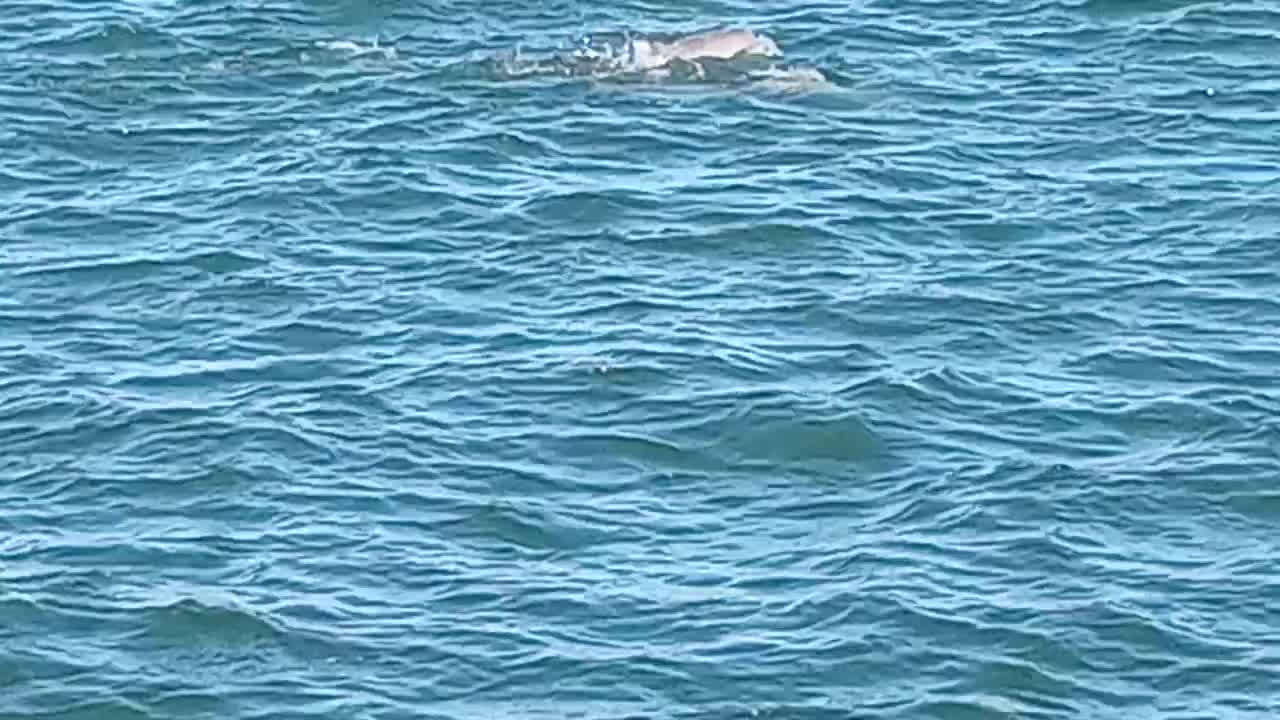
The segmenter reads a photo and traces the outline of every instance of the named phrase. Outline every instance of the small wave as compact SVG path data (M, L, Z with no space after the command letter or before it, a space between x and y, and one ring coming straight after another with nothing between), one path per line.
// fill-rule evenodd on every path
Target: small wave
M134 282L157 273L193 269L212 275L233 274L262 265L263 260L242 252L231 250L215 250L204 252L195 252L184 256L172 255L168 257L136 257L122 258L108 254L71 259L57 264L37 265L20 269L17 273L19 277L37 276L51 276L59 281L78 282Z
M171 603L149 608L147 632L155 638L172 638L186 642L198 637L214 644L243 645L267 639L278 640L288 634L270 618L252 610L225 603L198 600L193 598L182 598Z
M106 25L75 27L50 39L36 41L29 46L29 50L59 55L74 55L98 59L121 57L131 59L142 57L171 58L174 52L182 49L182 42L175 36L155 28L132 22L113 22Z

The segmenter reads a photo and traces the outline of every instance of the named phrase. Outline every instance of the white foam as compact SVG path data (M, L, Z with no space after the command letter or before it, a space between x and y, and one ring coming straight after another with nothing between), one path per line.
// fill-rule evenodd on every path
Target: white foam
M315 46L329 51L346 53L358 57L373 54L382 56L388 59L394 59L398 53L394 47L381 47L376 38L373 42L364 44L350 40L315 41Z

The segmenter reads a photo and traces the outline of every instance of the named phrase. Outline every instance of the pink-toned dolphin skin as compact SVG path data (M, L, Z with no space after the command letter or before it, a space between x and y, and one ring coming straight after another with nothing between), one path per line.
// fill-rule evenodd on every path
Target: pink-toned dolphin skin
M762 34L758 34L750 30L734 29L710 31L693 35L669 42L636 39L632 43L633 60L644 67L654 68L663 66L673 60L679 60L696 63L697 59L710 58L728 59L744 54L780 57L783 53L774 40Z
M758 34L748 29L732 29L711 31L690 36L668 43L654 42L656 51L670 59L693 60L700 58L714 58L729 59L741 54L761 55L773 57L781 56L782 52L774 40L762 34Z

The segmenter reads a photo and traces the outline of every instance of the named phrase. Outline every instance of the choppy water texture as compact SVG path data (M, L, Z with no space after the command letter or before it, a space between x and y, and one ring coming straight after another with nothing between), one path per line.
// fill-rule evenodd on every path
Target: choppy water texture
M1265 2L863 2L830 4L330 1L7 2L0 4L0 710L4 718L779 718L1268 718L1280 714L1280 151L1280 10ZM656 76L626 67L628 41L724 26L752 27L775 37L787 54Z

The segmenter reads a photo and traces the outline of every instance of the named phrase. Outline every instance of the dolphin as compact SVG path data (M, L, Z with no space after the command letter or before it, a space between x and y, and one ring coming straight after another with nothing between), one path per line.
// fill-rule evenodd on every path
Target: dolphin
M740 55L760 55L768 57L782 57L782 50L772 38L748 29L727 29L710 31L692 35L668 42L638 39L632 41L633 60L638 64L648 67L661 67L675 59L693 63L703 58L731 59Z

